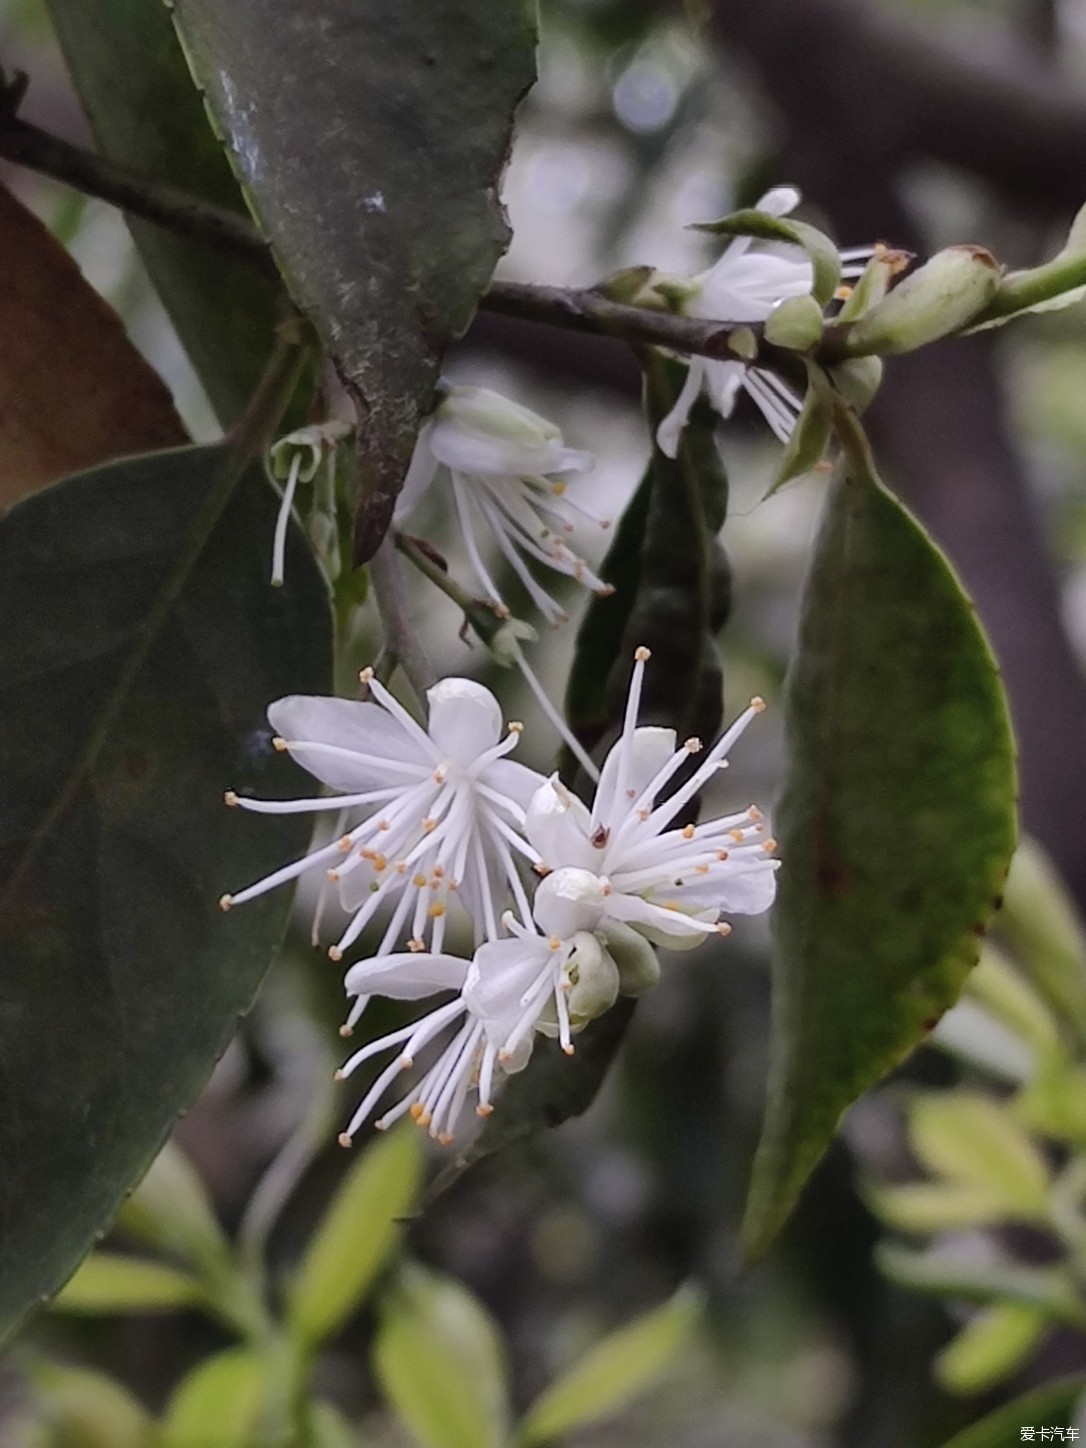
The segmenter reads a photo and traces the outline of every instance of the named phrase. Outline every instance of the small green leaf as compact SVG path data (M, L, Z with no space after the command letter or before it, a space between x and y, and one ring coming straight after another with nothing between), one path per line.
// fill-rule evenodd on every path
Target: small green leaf
M769 1097L743 1232L748 1255L764 1252L782 1224L847 1106L909 1053L956 998L979 952L980 938L1002 885L1015 837L1015 784L1012 740L1000 678L973 611L942 554L872 473L854 420L841 409L835 420L847 453L828 491L803 600L799 640L784 692L788 765L775 823L782 864L773 924L774 999Z
M910 1145L924 1168L948 1181L981 1190L1002 1203L1008 1220L1045 1220L1050 1173L1042 1154L1017 1123L1008 1108L990 1097L966 1091L921 1094L910 1103L908 1119Z
M959 1299L980 1304L1008 1301L1032 1308L1055 1320L1066 1322L1080 1328L1086 1323L1086 1310L1073 1284L1062 1269L1025 1267L1013 1262L997 1261L978 1263L963 1259L959 1254L940 1248L917 1252L894 1243L883 1242L876 1249L876 1262L882 1272L894 1282L913 1291L948 1299Z
M272 892L225 917L216 904L223 892L260 878L305 850L308 816L250 817L223 807L224 787L283 796L306 789L301 772L271 749L266 705L287 692L326 692L331 669L328 594L311 555L292 530L285 589L272 589L267 577L277 501L258 468L238 477L240 461L228 447L205 447L135 457L62 481L15 505L0 522L0 746L7 786L0 810L0 951L5 973L5 1009L0 1015L5 1107L0 1125L0 1337L31 1305L64 1283L160 1147L178 1112L194 1099L260 983L288 919L290 891Z
M383 1304L373 1358L380 1383L389 1401L422 1448L501 1448L507 1441L509 1414L503 1344L495 1324L477 1299L453 1279L412 1266Z
M122 1205L116 1220L117 1226L140 1240L163 1249L205 1270L216 1271L229 1259L230 1248L201 1180L185 1154L171 1142L167 1142L155 1158L146 1174Z
M43 1406L45 1421L58 1448L147 1448L152 1427L151 1420L138 1402L119 1384L105 1375L90 1370L38 1362L29 1371L30 1380Z
M1043 1000L1020 971L995 948L989 945L982 950L979 962L969 977L968 996L980 1004L1040 1056L1047 1057L1060 1049L1059 1030L1055 1019Z
M53 1310L79 1314L128 1313L168 1310L203 1304L206 1299L200 1283L193 1277L157 1263L105 1252L96 1252L86 1259L52 1304Z
M168 1404L160 1429L160 1448L253 1448L255 1432L268 1391L268 1363L256 1352L247 1348L231 1348L202 1361L178 1384Z
M969 1227L998 1224L1007 1220L1009 1215L1003 1196L980 1186L956 1185L925 1182L894 1186L868 1187L863 1194L871 1209L887 1225L906 1234L928 1235Z
M431 403L441 356L450 341L465 331L510 235L496 187L510 145L513 109L534 79L535 7L526 0L458 0L458 4L388 4L386 0L311 0L284 13L281 0L175 0L172 8L192 67L297 304L315 325L360 412L359 452L365 500L356 530L356 562L365 562L383 537L412 452L421 414Z
M359 1448L361 1440L350 1423L336 1407L327 1403L318 1403L313 1406L310 1418L308 1448Z
M288 1315L289 1331L303 1343L311 1347L337 1330L357 1307L397 1243L400 1221L411 1209L420 1183L423 1165L418 1133L408 1124L372 1142L345 1175L308 1246L290 1296Z
M1071 898L1048 857L1034 840L1023 840L1015 854L1006 883L997 927L1013 949L1021 968L1056 1012L1057 1017L1073 1025L1081 1039L1086 1039L1086 933Z
M807 474L818 467L825 455L831 435L830 417L824 401L815 388L809 386L804 399L803 406L789 441L782 454L772 481L765 495L767 499L790 482Z
M963 1430L944 1444L942 1448L1009 1448L1022 1442L1021 1430L1023 1426L1051 1426L1070 1423L1086 1390L1086 1373L1077 1373L1034 1389L995 1410L978 1422Z
M814 276L813 297L824 306L833 298L841 276L841 261L836 246L823 232L806 223L753 210L742 210L714 222L693 224L692 229L719 235L750 237L765 241L790 243L803 248L811 262Z
M649 1388L692 1341L704 1309L699 1292L684 1286L664 1305L603 1338L536 1399L521 1422L515 1440L519 1448L544 1443L616 1411Z
M1016 1369L1044 1335L1048 1324L1046 1316L1035 1309L1018 1303L1000 1303L978 1311L950 1343L936 1355L933 1365L935 1377L947 1391L963 1394L978 1393L1000 1381Z

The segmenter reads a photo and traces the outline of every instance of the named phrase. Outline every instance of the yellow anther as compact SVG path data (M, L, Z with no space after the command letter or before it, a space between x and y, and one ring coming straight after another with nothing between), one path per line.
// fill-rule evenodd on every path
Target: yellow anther
M412 1120L417 1123L422 1115L424 1109L421 1102L415 1102L410 1107L408 1113Z
M339 871L333 868L329 868L326 872L326 878L333 883L338 882L341 877Z
M426 876L421 873L417 873L412 878L412 884L419 889L426 887L428 882Z
M421 827L425 833L432 832L436 825L437 821L428 817L421 820Z
M548 940L548 946L551 951L557 951L561 946L561 941L557 936L551 935Z
M283 752L287 750L288 746L287 741L283 738L279 736L275 736L272 740L273 748L278 752Z
M477 1116L482 1117L487 1117L493 1112L493 1106L489 1104L478 1104L475 1109Z
M520 721L509 721L507 728L508 733L519 735L524 731L524 724Z
M736 828L728 832L730 837L737 843L742 843L744 839L744 833L742 829Z
M562 496L567 489L567 484L560 482L551 482L551 488L552 494L556 496Z
M754 696L750 702L750 708L754 711L759 713L764 711L766 707L765 700L760 696Z
M695 873L704 874L709 873L709 865L703 863L695 866Z
M330 959L336 962L342 960L343 952L338 946L332 945L328 950L328 955Z
M380 853L374 853L371 859L372 867L376 873L381 873L387 868L388 862L387 857Z
M687 824L682 830L682 837L686 840L690 840L694 838L695 834L695 826L692 824Z
M453 1134L448 1132L441 1132L436 1138L439 1145L444 1146L450 1145L455 1139Z
M428 908L427 913L430 918L437 919L445 915L445 906L440 902L434 902Z
M575 1049L574 1044L570 1043L562 1047L563 1053L570 1057L575 1054Z
M651 650L644 646L638 646L635 650L634 655L635 661L645 663L651 658Z
M228 911L232 906L233 902L233 897L229 894L225 894L220 897L218 904L221 910L224 912Z
M338 1082L346 1079L346 1074L342 1069L338 1068L333 1072L333 1080Z
M845 283L837 287L834 292L834 299L840 301L846 301L852 296L853 288Z
M238 797L235 791L231 790L227 790L224 794L224 801L227 806L235 808L238 804Z
M348 1038L353 1036L353 1027L348 1024L344 1024L339 1027L339 1035L344 1038Z
M343 835L338 842L338 848L344 853L349 853L353 843L349 835Z
M359 679L362 684L367 685L371 682L374 677L374 670L372 666L367 666L360 671L359 675Z
M761 811L757 806L752 804L747 811L748 818L754 821L759 821L763 819L763 815Z
M353 1144L353 1139L348 1133L344 1132L339 1134L337 1139L340 1146L346 1149L350 1149Z
M777 841L773 838L769 836L762 844L761 848L768 853L771 852L777 848Z

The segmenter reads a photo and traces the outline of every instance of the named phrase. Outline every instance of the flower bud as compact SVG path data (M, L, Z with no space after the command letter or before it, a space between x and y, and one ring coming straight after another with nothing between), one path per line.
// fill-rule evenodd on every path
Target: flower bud
M350 436L353 430L349 424L333 419L320 424L305 426L279 439L271 448L269 453L272 473L278 480L287 479L293 461L300 452L301 460L297 473L297 480L306 483L313 480L323 459L333 452L337 445Z
M850 402L857 412L863 412L874 398L881 383L884 368L881 358L874 355L850 359L831 370L831 377L838 391Z
M533 906L533 916L543 931L560 939L569 939L576 933L595 929L604 913L607 889L599 877L590 871L574 867L562 867L547 875L538 886Z
M798 351L808 351L821 339L823 330L823 310L812 295L788 297L775 305L765 322L765 336L767 341L775 345Z
M1001 273L998 264L989 252L979 246L958 246L944 249L898 285L850 328L844 340L844 352L853 356L870 354L891 355L908 352L961 329L985 307L997 289Z
M566 970L572 983L568 996L568 1006L571 1022L575 1025L582 1025L604 1013L616 1002L620 986L620 976L617 964L594 933L582 931L573 935L574 950L566 965Z
M617 967L619 991L622 995L636 997L655 987L659 982L661 970L656 951L643 936L623 922L605 918L598 930L608 953Z

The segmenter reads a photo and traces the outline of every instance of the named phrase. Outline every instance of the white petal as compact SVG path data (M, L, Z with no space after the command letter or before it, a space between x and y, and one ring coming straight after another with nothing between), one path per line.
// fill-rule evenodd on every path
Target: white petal
M755 209L776 216L783 216L788 214L797 207L801 199L801 194L797 188L789 186L781 186L769 189L759 200Z
M379 706L369 702L318 696L288 696L269 705L268 718L275 733L290 742L320 743L355 752L367 758L354 760L344 755L298 750L298 762L320 781L342 792L356 792L412 777L395 771L391 776L373 761L384 759L417 765L429 764L402 726Z
M746 370L744 364L737 362L712 360L708 362L706 368L707 388L712 402L722 418L729 418L733 410L736 398L745 378Z
M579 931L592 931L603 916L608 898L604 883L596 874L581 868L564 867L556 870L542 881L537 889L533 906L535 920L544 932L561 940L568 939Z
M490 690L475 681L459 678L450 678L441 681L426 692L429 704L429 734L439 749L451 759L465 765L472 763L483 752L498 742L502 732L503 717L500 705Z
M780 300L809 293L813 283L813 267L799 248L788 247L777 251L748 251L736 258L728 251L705 276L697 295L686 308L688 314L721 321L750 322L764 321Z
M410 465L395 507L394 521L398 524L414 510L434 479L438 463L430 444L431 422L426 422L420 431Z
M659 424L656 434L656 444L666 456L673 458L677 456L680 437L687 423L689 414L700 391L706 372L705 360L699 357L692 357L683 386L671 410Z
M503 758L495 761L484 771L483 782L514 801L520 808L526 810L535 792L547 782L544 775L514 760Z
M454 386L434 414L430 445L437 459L456 471L490 477L584 470L586 455L565 448L560 430L543 417L487 388Z
M683 942L692 945L705 939L707 931L691 931L690 918L704 918L714 912L697 911L687 912L653 904L638 896L615 893L607 899L607 912L612 918L626 922L653 941L678 949L685 948Z
M617 801L614 797L620 766L621 739L612 747L603 766L596 796L595 817L613 832L626 817L634 802L676 750L676 732L672 729L654 726L643 726L635 729L629 747L624 798Z
M376 994L399 1000L417 1000L443 991L462 989L471 963L466 959L449 955L405 952L360 961L348 970L345 977L345 988L348 995Z
M565 866L574 866L589 870L594 861L602 857L590 842L591 816L585 805L563 786L556 773L533 794L526 811L525 833L545 863L553 870Z
M537 990L542 992L544 983L553 973L553 953L543 937L488 942L477 950L463 988L464 998L472 1014L483 1022L490 1044L500 1048L523 1015L525 998ZM540 1008L547 996L541 993Z

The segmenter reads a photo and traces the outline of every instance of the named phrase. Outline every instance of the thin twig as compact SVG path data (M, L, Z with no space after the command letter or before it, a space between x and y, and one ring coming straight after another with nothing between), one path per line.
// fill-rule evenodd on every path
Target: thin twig
M172 186L141 175L105 157L62 140L16 117L0 92L0 156L112 204L135 216L198 242L246 264L272 279L279 277L270 248L258 229L243 215L202 200ZM482 309L563 329L610 336L636 344L664 346L674 351L720 358L730 357L730 333L738 324L689 318L615 302L595 291L496 281L479 301Z
M384 631L386 649L395 655L407 679L421 702L427 689L436 681L436 675L420 641L412 619L393 537L389 532L369 563L370 578L378 611Z

